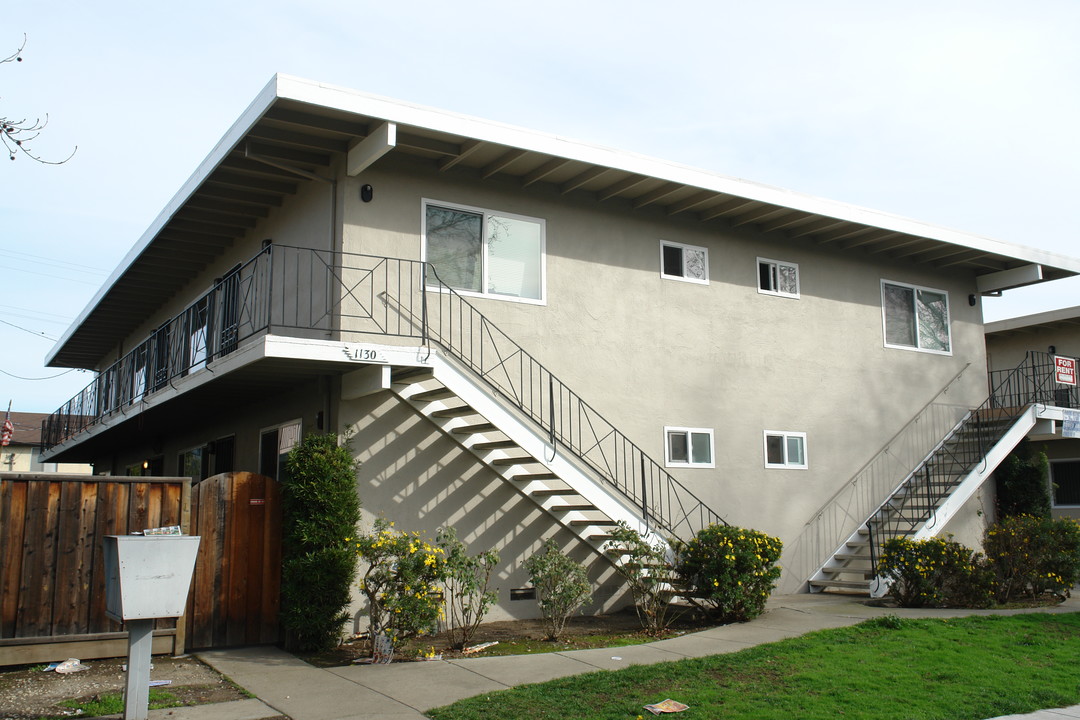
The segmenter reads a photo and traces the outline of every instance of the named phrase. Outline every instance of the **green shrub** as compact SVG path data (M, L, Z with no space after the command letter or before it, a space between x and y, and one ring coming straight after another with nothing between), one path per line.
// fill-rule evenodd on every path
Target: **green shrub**
M285 478L282 484L282 602L280 618L285 631L287 648L302 651L318 651L336 646L340 640L342 629L349 618L347 608L351 601L351 589L356 573L356 559L348 544L360 518L360 504L356 489L357 462L353 459L347 437L341 444L335 434L311 434L289 453L285 465Z
M443 616L443 599L441 584L445 577L446 563L443 549L430 544L419 533L392 530L393 523L383 518L378 518L371 533L360 535L355 542L356 553L367 565L359 586L367 599L371 639L384 633L398 649L411 638L436 631L438 622Z
M1012 602L1022 597L1034 599L1046 593L1068 598L1071 589L1080 579L1080 525L1070 519L1053 520L1029 515L1005 517L985 531L983 543L987 558L997 578L996 600L1000 603Z
M901 607L985 607L992 602L993 576L979 554L951 539L935 538L916 541L905 538L892 538L885 543L877 569L880 575L890 580L889 594Z
M561 552L553 539L548 539L544 544L542 551L531 556L525 563L525 567L537 592L537 598L547 632L546 640L557 640L561 635L568 618L590 598L591 588L584 568Z
M702 529L689 541L677 544L675 569L683 596L709 616L720 622L747 621L761 614L781 571L777 564L782 550L782 543L779 539L754 530L714 524Z
M644 629L652 635L661 635L666 631L671 620L671 600L673 593L673 565L667 557L668 547L650 544L636 531L621 521L611 532L611 537L606 544L606 549L620 552L626 559L615 567L630 587L635 601L635 609Z
M996 492L997 514L999 518L1016 515L1030 515L1042 518L1050 518L1051 504L1049 489L1049 462L1045 452L1034 452L1027 442L1023 442L1003 461L994 472Z
M468 555L464 544L458 538L454 528L447 527L440 530L437 537L438 546L443 550L445 561L445 584L449 635L452 648L463 649L468 643L490 607L497 599L497 591L488 590L491 575L499 560L499 554L493 549L474 556Z

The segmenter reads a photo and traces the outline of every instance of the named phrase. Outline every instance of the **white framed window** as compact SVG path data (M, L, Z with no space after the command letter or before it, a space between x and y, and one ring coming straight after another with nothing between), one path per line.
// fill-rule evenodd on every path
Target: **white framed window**
M951 354L951 341L948 293L941 290L891 281L881 280L882 306L885 347L922 351L941 354Z
M540 303L545 301L545 264L546 222L541 219L424 200L424 258L435 270L438 280L453 289L463 293ZM429 279L428 288L438 288L435 279Z
M707 248L660 240L661 278L704 284L708 284L708 252Z
M709 468L715 467L713 451L713 430L701 428L673 427L665 427L665 458L667 467L686 467Z
M261 430L259 449L260 454L259 465L259 473L280 480L284 477L284 463L290 451L300 442L302 434L302 422L299 418L291 421Z
M800 297L798 264L758 257L757 261L758 265L758 281L759 293L794 298Z
M764 437L765 468L808 469L806 446L806 433L802 432L780 431L773 431L765 430Z
M1069 460L1050 460L1050 493L1054 507L1080 507L1080 460L1076 459Z

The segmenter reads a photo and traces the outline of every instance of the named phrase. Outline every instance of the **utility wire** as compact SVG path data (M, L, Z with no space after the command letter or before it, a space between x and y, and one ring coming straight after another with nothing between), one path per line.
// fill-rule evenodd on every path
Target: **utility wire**
M25 377L13 374L0 369L0 374L2 374L19 380L32 381L49 380L54 379L75 371L75 368L70 369L52 376L40 377L35 378L29 377Z
M48 335L43 332L33 331L28 329L1 319L0 322L1 323L12 327L42 338L55 342L59 339Z

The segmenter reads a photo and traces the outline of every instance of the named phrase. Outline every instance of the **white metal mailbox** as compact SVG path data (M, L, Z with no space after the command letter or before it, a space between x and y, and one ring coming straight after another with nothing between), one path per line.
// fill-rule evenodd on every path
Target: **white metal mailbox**
M184 612L200 540L200 536L149 536L129 535L125 536L105 536L104 541L104 565L106 580L106 615L114 620L123 621L182 616Z

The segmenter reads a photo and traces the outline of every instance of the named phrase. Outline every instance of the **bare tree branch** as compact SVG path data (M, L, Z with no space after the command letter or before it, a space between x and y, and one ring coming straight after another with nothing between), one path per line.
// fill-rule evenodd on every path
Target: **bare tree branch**
M43 119L35 117L32 121L28 118L14 119L4 115L0 116L0 139L8 153L10 160L14 161L19 153L24 155L39 163L53 165L62 164L70 160L77 150L77 145L65 160L55 161L46 160L32 152L28 144L37 138L48 123L48 114ZM23 42L14 53L0 60L0 64L15 62L19 63L23 61L22 54L28 37L24 34Z

